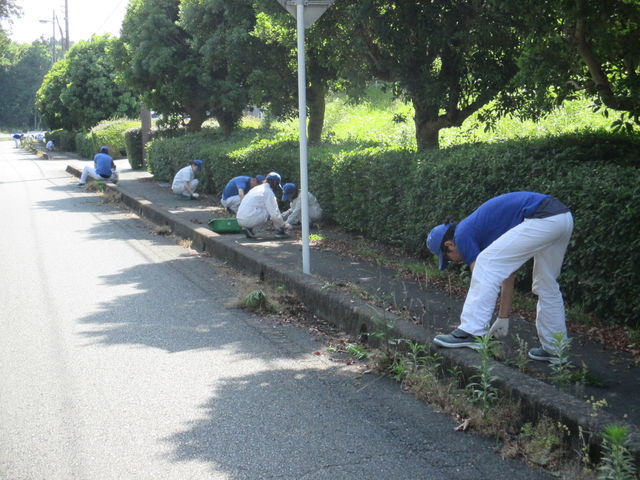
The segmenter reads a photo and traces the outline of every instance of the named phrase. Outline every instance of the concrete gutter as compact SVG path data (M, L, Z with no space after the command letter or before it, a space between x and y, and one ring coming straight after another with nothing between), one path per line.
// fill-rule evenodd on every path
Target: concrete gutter
M404 338L425 345L442 356L446 365L459 367L467 378L477 373L478 355L470 349L449 349L433 347L432 339L436 333L425 326L418 327L408 320L367 303L358 297L333 289L327 289L325 283L312 276L290 270L225 236L177 218L168 211L154 205L147 200L125 192L112 183L105 182L105 190L121 195L122 202L134 212L161 226L169 226L173 233L192 242L192 247L221 259L238 269L275 285L284 285L299 298L313 314L332 323L350 335L362 337L364 333L378 331L381 322L394 324L393 332L394 338ZM535 419L541 414L546 414L568 427L571 432L571 441L577 449L581 448L578 434L580 430L593 449L599 451L605 426L622 424L619 419L603 411L595 411L591 405L548 384L495 361L491 361L492 374L499 378L498 387L510 398L521 403L521 410L526 418ZM636 465L640 465L640 433L634 425L624 424L630 433L630 449L636 460ZM65 170L78 178L81 171L69 164ZM368 336L370 344L375 340Z

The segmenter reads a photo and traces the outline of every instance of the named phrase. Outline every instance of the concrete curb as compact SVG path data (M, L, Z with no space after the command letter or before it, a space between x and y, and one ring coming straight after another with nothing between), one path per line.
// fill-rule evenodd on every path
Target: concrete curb
M148 201L124 192L114 184L107 182L104 189L121 195L123 203L136 213L159 225L169 226L176 235L192 241L192 247L226 261L236 268L275 285L284 285L300 299L312 313L333 323L348 334L361 337L364 333L377 331L381 321L392 323L394 336L427 345L433 352L438 351L448 366L458 366L467 378L477 373L478 355L469 349L446 349L434 347L432 339L436 333L425 326L418 327L406 319L380 309L344 292L326 288L325 284L316 278L297 271L285 271L277 264L255 252L240 245L233 239L218 234L204 227L180 220L167 211L152 204ZM521 402L525 417L533 419L540 414L545 413L568 427L575 447L580 448L577 433L581 430L589 445L597 451L600 447L605 425L625 425L630 433L630 449L636 460L636 464L640 466L640 433L634 425L625 424L608 413L595 411L591 405L548 384L497 362L492 360L493 374L499 378L498 386L508 397ZM79 178L80 170L68 164L66 171Z

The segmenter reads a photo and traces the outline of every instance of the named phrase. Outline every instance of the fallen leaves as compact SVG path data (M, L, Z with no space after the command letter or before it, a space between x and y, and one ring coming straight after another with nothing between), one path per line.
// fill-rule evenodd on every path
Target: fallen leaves
M462 420L462 422L457 425L454 429L454 431L466 431L469 427L471 419L472 418L466 418Z

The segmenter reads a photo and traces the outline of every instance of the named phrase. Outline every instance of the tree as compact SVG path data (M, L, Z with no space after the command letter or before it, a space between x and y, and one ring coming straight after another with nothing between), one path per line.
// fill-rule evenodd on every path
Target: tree
M397 92L413 102L417 145L419 149L438 148L439 132L442 128L458 126L470 115L492 100L500 91L507 87L518 70L515 59L519 51L519 39L511 18L502 11L490 0L418 0L409 2L398 0L362 0L355 3L343 1L342 7L348 10L354 21L352 29L354 46L362 51L372 75L381 80L394 82Z
M523 91L538 93L529 96L531 111L547 110L569 95L582 91L595 98L596 104L611 109L625 112L632 123L640 124L640 2L636 0L557 0L542 2L531 0L515 2L503 0L502 6L521 19L524 50L519 62L523 70L517 79ZM631 126L621 122L617 126Z
M308 127L308 138L310 143L320 142L324 124L325 100L329 90L336 90L348 87L354 92L369 78L363 68L363 60L359 52L352 48L349 11L341 7L340 1L326 11L323 15L305 34L306 77L307 81L306 91L309 122ZM286 116L297 111L297 39L295 19L273 0L258 2L257 22L253 33L265 47L259 56L256 67L249 80L254 98L260 103L266 103L277 117Z
M0 0L0 22L14 15L18 15L20 13L20 9L15 4L15 0ZM0 64L6 63L6 57L11 44L11 42L3 26L0 23Z
M134 117L139 111L139 105L135 94L123 86L116 76L114 67L109 50L115 41L107 36L95 36L89 41L82 41L72 47L65 59L57 62L46 76L37 96L37 105L44 119L51 128L64 128L70 130L89 129L101 121L112 118Z
M203 56L193 48L190 33L181 26L179 20L179 0L131 0L123 22L120 41L116 54L117 66L127 84L139 94L148 107L168 118L186 116L190 119L187 128L191 131L200 130L203 122L211 116L211 93L207 76L204 72Z
M5 65L0 66L0 89L3 93L3 100L0 104L0 125L6 128L16 127L23 128L30 126L35 126L37 122L35 116L36 111L35 106L36 92L40 86L44 76L50 67L50 53L47 45L43 41L37 40L30 45L24 44L12 44L8 50L9 54Z
M181 24L191 35L189 42L192 49L203 57L203 70L211 104L211 109L223 132L230 133L241 118L243 109L249 105L249 87L247 81L258 53L256 37L251 36L256 20L251 0L236 0L232 2L224 0L181 0Z
M0 19L8 18L10 16L18 14L20 10L16 5L14 0L0 0Z
M68 75L68 61L63 59L54 64L44 78L41 86L36 95L36 106L44 122L52 129L56 129L65 128L72 131L76 126L71 123L71 113L62 101L62 95L66 87Z

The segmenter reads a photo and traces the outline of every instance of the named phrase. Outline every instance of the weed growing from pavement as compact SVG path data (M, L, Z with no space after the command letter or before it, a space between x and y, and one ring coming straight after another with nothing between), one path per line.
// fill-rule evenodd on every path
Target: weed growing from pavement
M367 358L368 354L366 350L363 346L357 344L351 343L347 343L345 346L345 351L358 360L362 360Z
M528 353L529 347L527 341L523 339L516 333L514 337L517 345L515 358L510 362L521 372L525 372L527 368L528 360Z
M561 460L568 454L568 448L565 440L567 432L566 426L553 421L547 416L542 416L538 422L534 424L529 422L525 423L521 428L519 441L518 442L519 452L528 462L537 466L549 469L556 470L560 464Z
M255 312L272 312L273 310L270 304L264 291L262 290L254 290L244 297L243 304L244 308L250 311Z
M573 365L570 359L571 343L571 339L562 333L554 333L553 336L552 345L558 359L558 362L550 364L551 375L550 380L554 383L561 386L566 386L571 382Z
M489 411L498 398L499 391L495 384L499 378L492 374L493 367L490 364L496 342L490 335L475 337L480 346L478 351L480 358L480 363L477 374L471 377L473 381L467 385L467 389L470 393L471 400L475 403L480 404L484 417L487 417Z
M629 434L627 428L622 426L608 425L605 429L603 436L602 453L603 453L600 467L598 469L598 479L603 480L633 480L637 479L634 459L629 450Z
M153 233L157 235L170 235L172 232L171 227L167 225L163 225L161 226L157 226L153 229Z

